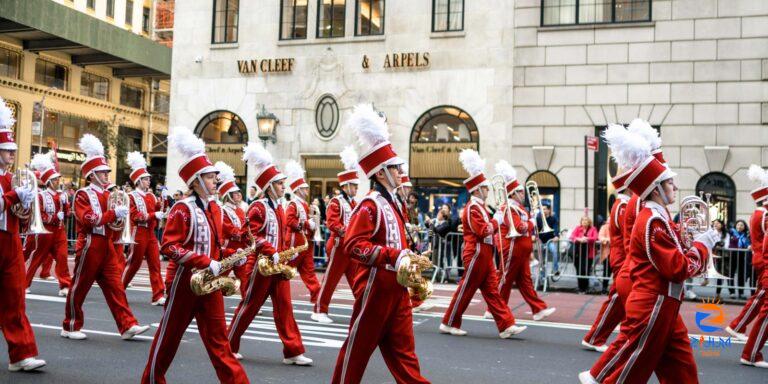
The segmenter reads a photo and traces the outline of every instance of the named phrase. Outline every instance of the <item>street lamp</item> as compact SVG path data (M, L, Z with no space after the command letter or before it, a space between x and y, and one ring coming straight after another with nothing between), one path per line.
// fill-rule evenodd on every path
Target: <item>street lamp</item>
M273 113L267 111L264 104L262 104L261 109L257 114L258 136L266 146L267 140L274 144L276 143L276 130L279 120Z

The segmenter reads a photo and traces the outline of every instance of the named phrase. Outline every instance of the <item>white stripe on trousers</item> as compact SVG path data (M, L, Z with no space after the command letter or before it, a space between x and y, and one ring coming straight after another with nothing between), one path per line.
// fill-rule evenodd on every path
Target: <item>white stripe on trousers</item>
M449 318L449 324L445 324L452 327L453 321L462 297L463 297L464 291L468 282L473 268L481 249L480 243L478 245L472 259L464 277L463 283L456 300L454 301L454 305L451 311L451 315Z
M665 296L659 295L647 326L640 338L638 347L632 354L624 367L618 380L619 384L623 383L633 366L639 355L644 348L648 337L658 317L662 305L664 301Z
M155 345L155 350L152 356L152 360L150 370L150 383L155 384L155 369L157 356L160 349L161 345L170 317L171 310L173 305L177 287L184 268L183 266L179 266L176 272L172 285L170 295L167 306L161 320L162 326L159 333L157 342Z
M752 312L757 306L758 303L761 303L761 299L765 292L762 288L756 295L753 300L748 310L744 314L742 318L734 330L738 332L738 330L746 326L746 321L750 316Z
M506 262L505 268L503 271L502 277L499 282L497 290L501 291L501 289L504 284L506 278L511 267L511 263L513 248L515 241L514 237L511 241L510 245Z
M74 330L75 318L76 320L74 297L77 290L78 285L81 275L86 255L91 243L91 233L86 236L86 242L81 253L79 264L76 269L75 278L71 289L68 294L71 296L69 301L70 303L70 312L71 316L70 323L70 332Z
M338 238L335 238L335 243L331 250L329 257L329 262L324 275L323 274L323 278L317 300L314 307L314 312L318 314L320 302L324 291L325 290L327 277L335 259L335 253L338 246L340 242Z
M362 304L361 309L350 332L342 368L341 384L344 384L346 377L349 358L354 345L355 338L360 321L363 316L366 307L369 294L377 271L377 267L371 268L368 280L362 299Z
M248 289L246 293L246 296L243 300L236 313L227 339L231 341L238 324L241 319L242 315L249 303L251 299L253 287L255 282L256 275L259 273L258 268L258 264L259 263L255 264L249 280ZM270 278L272 277L266 276L264 278Z
M754 343L753 348L751 352L750 358L750 362L755 363L756 356L758 352L762 349L763 345L760 345L760 341L762 340L768 326L768 315L763 321L760 327L760 331L758 333L757 338Z
M611 297L611 298L608 306L602 315L595 331L589 341L590 344L594 344L594 339L600 332L608 315L610 312L619 294L615 293Z

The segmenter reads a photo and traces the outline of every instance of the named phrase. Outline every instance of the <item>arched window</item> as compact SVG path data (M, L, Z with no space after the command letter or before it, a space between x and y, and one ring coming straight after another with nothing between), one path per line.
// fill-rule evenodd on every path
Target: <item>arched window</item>
M710 194L711 204L717 208L718 212L717 218L723 220L727 224L735 222L736 208L736 189L735 184L729 176L720 172L711 172L701 177L696 185L696 193L703 192L705 195Z
M471 116L466 112L458 107L450 106L440 106L431 109L420 116L415 123L412 132L411 139L411 143L446 142L472 142L477 143L479 139L477 127Z
M221 110L209 113L199 121L195 129L195 133L204 139L207 144L245 144L248 140L247 129L239 116L232 112Z
M315 111L315 122L318 133L322 139L331 139L336 133L339 121L339 109L336 100L330 95L326 94L321 97L318 102Z
M560 182L556 175L546 170L539 170L529 175L526 181L535 181L538 186L540 196L543 204L550 204L553 213L559 220L560 200Z

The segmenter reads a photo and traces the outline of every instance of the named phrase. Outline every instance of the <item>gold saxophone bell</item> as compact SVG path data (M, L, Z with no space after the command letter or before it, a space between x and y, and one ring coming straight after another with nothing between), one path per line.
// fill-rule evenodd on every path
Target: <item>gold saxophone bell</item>
M117 189L111 193L107 204L108 210L118 207L124 207L129 211L125 218L118 219L107 225L113 230L120 231L121 235L119 239L113 243L120 245L124 245L135 244L134 237L132 231L130 217L130 197L123 189Z
M221 289L223 296L229 296L239 292L240 280L225 275L229 271L240 261L251 255L254 251L253 246L241 250L226 258L220 260L221 269L219 276L214 276L208 268L194 270L190 280L190 287L193 293L198 296L207 295Z
M300 253L308 249L308 243L306 237L302 234L304 245L290 248L278 253L279 260L277 264L274 264L271 255L259 255L257 266L259 273L264 276L270 276L282 274L285 279L289 280L296 276L297 272L296 268L288 265L293 255Z
M26 168L24 169L17 169L14 173L11 183L13 188L25 187L32 186L32 191L33 199L30 207L26 208L20 203L14 204L11 208L12 213L21 219L25 220L29 220L29 229L23 234L28 235L46 234L51 233L45 229L41 214L41 209L38 197L38 189L37 178L33 172Z
M537 183L533 180L526 182L525 186L530 205L534 212L533 217L536 218L538 214L541 214L542 222L542 229L537 233L542 234L553 232L553 229L549 226L543 213L543 208L541 199Z
M428 251L422 254L418 254L414 253L409 250L407 255L401 258L400 260L396 278L399 284L407 288L410 294L417 296L421 301L425 300L431 296L433 292L432 281L425 279L422 275L423 271L434 267L429 257L432 251Z

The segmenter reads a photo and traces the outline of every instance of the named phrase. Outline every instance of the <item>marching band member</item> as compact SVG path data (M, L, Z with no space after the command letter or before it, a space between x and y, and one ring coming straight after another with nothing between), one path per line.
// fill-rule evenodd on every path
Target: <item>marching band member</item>
M236 309L228 329L228 336L232 350L238 359L244 358L240 353L240 339L269 295L271 299L276 330L283 343L283 364L310 365L314 362L304 355L305 351L299 329L294 317L291 298L290 282L281 275L263 276L258 271L255 255L248 262L250 276L246 292ZM285 250L285 215L280 200L284 193L284 183L286 176L279 171L274 164L272 156L260 143L250 142L244 149L243 160L257 169L255 183L265 194L264 198L253 202L248 209L247 218L250 233L258 249L258 254L270 255L274 264L279 262L278 252Z
M50 260L56 262L55 272L59 282L59 296L66 297L72 282L68 266L68 245L64 220L69 211L69 203L67 198L58 192L59 184L61 175L57 172L51 158L52 152L45 154L38 154L34 155L30 164L32 169L40 172L40 181L47 188L37 194L41 211L41 215L45 228L50 233L40 234L31 234L27 236L24 246L24 252L25 258L29 259L29 265L27 271L27 288L31 287L32 280L38 268Z
M531 219L528 212L524 206L526 192L524 186L518 181L515 169L506 161L502 160L495 165L496 172L504 177L506 191L505 196L506 200L498 209L502 217L500 226L501 238L501 244L496 245L501 254L500 267L498 271L499 279L498 287L503 303L508 304L513 283L517 286L522 297L531 308L534 320L539 321L549 316L556 311L556 307L547 307L546 303L539 298L533 286L529 263L533 247L532 236L535 223ZM512 225L519 236L508 238ZM486 312L485 318L492 318L491 314ZM498 241L498 236L494 236L494 240Z
M617 195L610 211L609 227L610 245L609 263L613 276L613 281L609 289L608 299L604 301L592 326L581 342L584 347L600 352L604 352L608 349L607 340L615 328L625 317L624 305L628 292L622 298L617 291L618 276L626 258L626 254L624 246L623 229L627 203L630 197L624 193L627 189L625 183L632 170L625 161L623 146L629 132L624 126L616 124L610 124L604 132L603 137L611 150L614 159L621 171L611 180Z
M741 364L764 368L768 368L768 364L760 351L765 345L768 338L768 300L764 295L756 297L759 293L764 292L768 284L768 236L764 236L766 229L765 207L762 214L753 214L752 227L755 232L760 230L763 235L761 248L754 248L763 257L757 265L761 265L763 271L758 275L757 267L755 267L755 275L758 280L758 292L750 298L752 305L759 306L759 312L745 344L740 360ZM760 180L762 186L752 192L752 196L758 203L762 202L764 206L768 205L767 201L768 195L768 173L754 165L750 167L750 178ZM744 323L748 323L748 316L755 314L745 314L743 310L740 315ZM759 220L755 220L755 216L760 216ZM734 319L735 323L739 318Z
M219 172L218 176L220 183L217 189L219 198L224 204L221 210L224 212L223 221L223 231L224 243L223 247L229 253L234 253L239 249L243 249L249 246L249 236L247 230L245 212L240 206L240 202L242 202L242 194L235 182L234 169L225 163L220 161L215 163L215 166ZM233 271L235 276L240 282L240 292L242 297L245 296L248 279L247 265L236 266Z
M415 350L411 307L407 288L397 282L397 272L401 259L409 254L405 236L405 222L396 199L396 189L400 183L400 173L403 160L397 156L389 140L388 127L383 117L376 112L370 104L357 105L347 123L348 127L354 129L361 143L368 149L358 161L359 166L371 181L372 189L353 211L344 239L345 254L359 263L354 283L355 301L350 322L349 334L339 353L331 383L360 383L371 355L377 347L397 383L429 383L421 374Z
M501 338L506 339L523 332L528 327L515 325L515 319L498 291L498 277L495 271L493 255L494 243L493 239L503 217L500 211L491 219L485 201L489 192L490 183L486 179L483 172L485 162L475 150L464 149L459 155L459 159L470 177L463 182L471 196L463 212L462 217L464 247L461 255L467 270L461 279L439 327L439 332L462 337L468 333L460 328L463 314L477 290L480 290L496 323ZM527 269L528 261L527 255L525 262Z
M80 138L79 147L88 156L81 166L81 172L85 179L91 181L88 186L77 191L75 198L75 214L77 222L77 238L73 285L67 296L65 311L65 318L62 324L61 336L74 340L82 340L88 336L80 330L83 326L84 316L82 306L95 280L101 288L106 301L115 320L122 338L127 340L148 330L150 326L140 326L129 307L124 288L120 280L121 269L117 256L114 251L113 236L114 231L106 225L127 216L129 208L121 206L106 209L110 194L103 189L108 183L110 169L104 157L104 148L99 139L89 133Z
M752 264L755 278L757 282L756 291L748 300L736 318L725 328L726 332L740 340L745 341L749 338L745 334L748 324L755 319L765 299L766 290L761 278L764 267L763 259L765 251L763 244L765 233L768 228L768 198L768 174L760 166L752 164L748 171L748 175L751 180L759 183L760 187L752 191L751 194L757 206L750 219L750 235L752 251Z
M632 171L627 180L628 188L635 193L643 204L634 224L628 257L632 260L631 276L633 285L626 304L626 316L622 329L626 343L612 343L606 354L617 349L611 362L613 369L595 379L589 371L579 373L581 383L646 383L655 372L660 382L688 383L697 382L697 372L687 331L679 312L684 293L684 281L706 270L707 260L719 236L712 230L696 235L689 248L684 249L675 225L666 206L675 202L677 187L674 182L674 173L647 150L637 156L645 159Z
M130 217L135 244L128 245L128 255L122 278L123 286L127 287L141 266L142 260L146 259L152 292L151 305L165 305L164 289L159 256L159 245L155 232L159 220L163 218L163 213L160 209L160 203L150 189L150 175L146 168L146 161L142 153L133 151L127 154L126 162L132 169L130 178L136 189L129 194L130 206Z
M13 371L30 371L38 369L46 365L45 361L37 358L38 352L33 331L25 312L25 268L19 232L19 218L11 212L12 205L20 203L24 209L29 207L35 197L31 185L12 188L12 174L8 169L15 160L17 145L14 141L12 127L15 122L12 111L0 97L0 195L0 241L4 246L0 248L0 303L0 326L8 346L9 360L8 370Z
M249 383L246 373L231 351L227 338L223 296L220 290L201 296L194 295L190 286L190 279L194 270L207 268L215 277L221 273L221 250L224 240L222 233L222 213L213 196L216 192L216 169L205 154L205 143L186 128L176 127L169 137L170 145L178 151L185 160L178 172L180 177L191 190L190 196L176 202L168 214L166 228L163 234L161 252L170 259L166 272L166 285L168 289L168 296L163 315L151 347L147 364L143 373L142 384L166 383L165 375L175 355L182 338L192 319L196 320L199 333L220 383Z
M326 226L330 233L326 246L326 252L328 259L328 264L324 275L319 294L311 319L321 323L330 323L334 322L328 315L328 307L341 276L345 276L351 290L354 285L354 280L357 269L357 262L352 260L344 251L344 240L348 227L352 211L357 205L354 197L357 193L359 181L357 177L357 153L352 146L348 146L339 154L345 170L337 174L341 192L339 195L333 197L326 208Z
M314 268L314 242L310 241L318 224L309 216L309 187L304 178L305 172L299 163L291 159L284 168L293 198L289 201L285 211L286 219L286 240L288 249L307 244L307 249L296 256L292 263L296 265L300 277L310 292L310 301L315 305L320 289L320 284L316 276Z
M403 217L406 224L406 239L409 249L417 252L418 242L419 230L417 217L412 216L412 213L416 213L415 208L411 206L409 199L413 189L413 185L408 174L408 168L407 164L402 164L401 182L400 186L397 190L397 195L402 212ZM424 301L419 298L417 293L414 292L410 297L413 312L416 313L431 309L433 305Z

